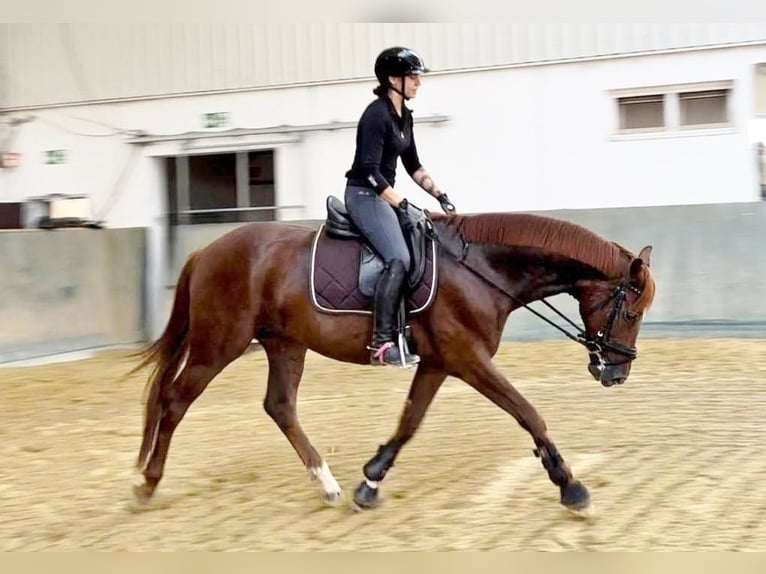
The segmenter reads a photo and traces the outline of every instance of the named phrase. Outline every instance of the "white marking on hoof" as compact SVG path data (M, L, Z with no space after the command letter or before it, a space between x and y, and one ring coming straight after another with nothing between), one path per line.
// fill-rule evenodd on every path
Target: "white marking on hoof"
M127 509L131 512L138 512L151 509L153 506L152 502L153 500L153 493L149 494L147 491L146 483L135 481L132 486L132 492L133 496L127 501Z
M329 506L336 506L340 505L343 500L343 492L325 493L321 493L322 502Z
M365 477L365 481L368 487L372 489L377 489L379 485L379 481L373 481L366 478Z
M134 479L131 486L133 494L137 498L146 499L147 489L146 484L143 476L139 476Z
M327 463L323 459L321 468L310 468L309 471L312 479L320 481L324 501L330 504L337 504L342 498L342 491L340 486L331 472Z

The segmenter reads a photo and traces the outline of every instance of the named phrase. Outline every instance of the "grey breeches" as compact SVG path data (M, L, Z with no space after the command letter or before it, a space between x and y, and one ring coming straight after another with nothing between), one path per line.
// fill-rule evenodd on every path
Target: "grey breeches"
M410 255L397 217L392 207L372 189L358 186L347 186L345 192L345 204L350 217L355 226L359 229L387 265L395 260L399 260L403 263L405 270L409 271L410 263Z

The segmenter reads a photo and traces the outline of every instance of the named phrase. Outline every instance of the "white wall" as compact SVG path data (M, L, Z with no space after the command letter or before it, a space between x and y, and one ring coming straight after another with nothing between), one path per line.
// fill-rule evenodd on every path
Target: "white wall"
M462 211L529 210L757 201L756 169L747 128L755 117L754 63L766 61L766 46L753 46L715 50L432 76L425 78L419 97L411 102L417 118L446 113L452 119L446 124L418 124L416 131L421 160ZM113 227L156 226L164 210L163 176L156 156L183 152L180 142L171 142L141 147L126 143L127 133L115 133L115 128L159 134L174 134L201 130L201 113L216 111L230 111L233 127L242 128L321 124L333 121L355 121L371 97L372 82L339 84L28 111L35 119L18 127L8 151L22 152L22 167L0 169L0 202L55 192L89 194L97 216ZM733 128L710 135L704 132L623 139L615 138L616 110L608 90L718 80L733 80ZM354 153L354 129L304 132L298 142L277 145L277 202L284 205L304 204L306 208L281 212L283 219L322 218L326 194L343 194L344 177ZM397 185L416 203L433 208L437 205L415 188L401 168ZM41 158L44 149L70 149L70 162L64 165L42 165Z
M766 61L766 46L752 46L714 50L426 76L419 97L410 104L419 118L446 113L451 119L445 124L418 124L416 134L422 161L462 212L501 210L534 211L604 207L656 206L759 201L753 134L756 122L754 65ZM35 116L7 133L7 151L22 153L21 167L0 169L0 201L14 201L55 192L90 195L95 216L111 227L148 227L148 313L152 335L157 335L165 318L167 267L164 243L165 187L161 155L183 153L183 144L177 141L141 146L127 143L137 129L150 134L179 134L201 130L201 114L222 111L231 113L232 127L247 128L324 124L335 121L355 122L372 95L373 82L358 82L47 109L15 113L12 117ZM610 90L725 80L732 80L733 128L713 133L667 134L629 139L615 137L617 114ZM327 194L343 195L344 175L354 157L354 128L300 133L296 142L276 145L277 204L306 206L278 212L282 219L316 219L324 217ZM397 187L419 205L437 210L437 203L418 190L400 168ZM70 150L69 162L63 165L43 165L42 153L51 149ZM261 136L250 138L251 143L274 138Z

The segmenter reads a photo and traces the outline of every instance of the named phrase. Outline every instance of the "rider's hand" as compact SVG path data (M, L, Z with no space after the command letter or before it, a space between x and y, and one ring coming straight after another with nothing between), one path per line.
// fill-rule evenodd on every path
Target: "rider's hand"
M449 199L446 193L442 193L436 198L439 202L444 213L448 215L456 214L456 209Z

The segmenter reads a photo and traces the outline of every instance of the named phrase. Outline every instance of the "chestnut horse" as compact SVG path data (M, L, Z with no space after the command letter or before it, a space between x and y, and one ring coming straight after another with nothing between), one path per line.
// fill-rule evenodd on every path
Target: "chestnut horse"
M645 247L638 256L578 225L547 217L524 214L487 214L434 216L432 230L439 239L438 290L429 307L410 318L411 336L420 359L395 433L363 467L364 478L355 491L354 504L365 509L376 505L381 482L403 446L413 437L437 391L447 376L458 377L512 416L531 436L538 456L552 483L559 487L561 504L573 511L587 511L591 497L557 449L540 414L492 363L509 313L525 304L564 292L577 299L584 329L571 338L587 346L589 372L605 386L625 382L636 354L635 345L642 320L655 295L655 283L649 268L651 247ZM310 262L315 229L274 222L244 224L191 255L180 272L171 314L162 336L140 353L144 360L136 369L154 363L147 385L143 438L137 463L144 481L133 489L138 501L148 502L161 479L173 432L190 406L219 372L245 352L254 337L267 353L269 369L264 409L286 436L329 504L341 500L341 488L302 428L296 414L296 399L307 349L339 361L368 365L372 323L369 316L327 313L316 307L309 294Z

